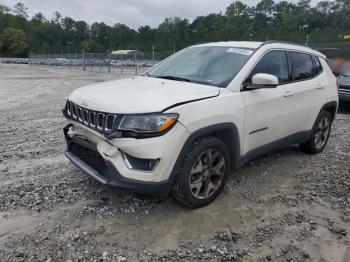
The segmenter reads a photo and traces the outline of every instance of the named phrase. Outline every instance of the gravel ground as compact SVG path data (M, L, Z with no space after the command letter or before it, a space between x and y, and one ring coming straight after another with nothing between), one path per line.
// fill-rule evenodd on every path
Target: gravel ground
M178 205L172 199L144 197L103 186L90 179L66 160L63 154L65 147L62 131L65 121L60 112L68 93L81 86L118 77L95 72L64 71L60 69L30 68L26 66L0 64L0 252L0 261L220 261L350 261L350 131L350 106L343 105L334 123L328 146L322 154L311 156L300 153L297 147L289 147L259 158L249 163L231 176L223 193L212 205L198 210L189 210Z

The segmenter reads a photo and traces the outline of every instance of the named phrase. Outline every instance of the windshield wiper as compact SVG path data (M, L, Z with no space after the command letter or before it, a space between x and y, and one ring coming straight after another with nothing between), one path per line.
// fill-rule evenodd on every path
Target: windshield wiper
M189 79L188 79L180 77L168 75L169 76L165 75L167 76L156 76L156 78L166 79L178 81L191 82L193 82Z

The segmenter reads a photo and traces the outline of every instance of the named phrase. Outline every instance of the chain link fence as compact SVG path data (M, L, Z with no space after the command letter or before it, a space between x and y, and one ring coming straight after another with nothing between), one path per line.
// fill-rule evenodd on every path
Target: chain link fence
M29 58L20 58L12 59L10 58L0 59L2 63L7 63L28 64L33 67L51 67L62 68L71 70L74 69L84 71L88 71L126 75L137 75L141 74L148 69L174 53L173 51L159 52L144 52L133 50L120 50L118 54L112 53L77 53L79 52L69 53L60 52L58 53L36 52L31 52ZM313 43L311 42L307 45L323 53L330 59L342 58L345 59L350 60L350 41L345 42Z
M43 52L30 52L28 64L33 67L45 67L50 66L60 68L67 68L85 71L92 71L119 74L133 74L137 75L140 74L169 56L173 54L173 52L143 52L132 50L124 51L117 54L109 53L57 53L51 54Z
M350 41L343 41L341 42L320 43L310 43L309 46L314 49L319 51L327 56L327 58L332 59L342 58L343 59L350 60Z

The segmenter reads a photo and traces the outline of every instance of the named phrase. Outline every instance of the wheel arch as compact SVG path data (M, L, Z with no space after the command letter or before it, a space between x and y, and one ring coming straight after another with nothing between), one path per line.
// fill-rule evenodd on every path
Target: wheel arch
M197 130L190 135L187 139L176 161L171 174L170 179L172 183L182 163L189 148L192 146L193 142L202 137L207 136L212 136L217 138L223 141L228 148L230 154L231 164L231 169L237 169L240 164L240 141L239 136L238 129L236 125L232 123L221 123L202 128Z
M332 102L329 102L324 105L323 106L320 111L319 114L324 110L329 112L331 114L332 120L333 122L336 116L338 105L339 104L335 101L330 101Z

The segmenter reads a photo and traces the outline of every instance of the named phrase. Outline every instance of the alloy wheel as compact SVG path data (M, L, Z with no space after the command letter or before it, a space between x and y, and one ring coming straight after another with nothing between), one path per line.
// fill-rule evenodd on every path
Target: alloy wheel
M320 121L316 129L314 139L315 147L318 149L320 149L326 144L330 129L330 122L328 118L327 117L323 117Z
M213 195L219 188L223 180L225 172L225 159L223 154L219 150L213 149L208 149L201 154L197 159L194 164L191 171L189 181L190 189L193 196L198 199L206 199Z

